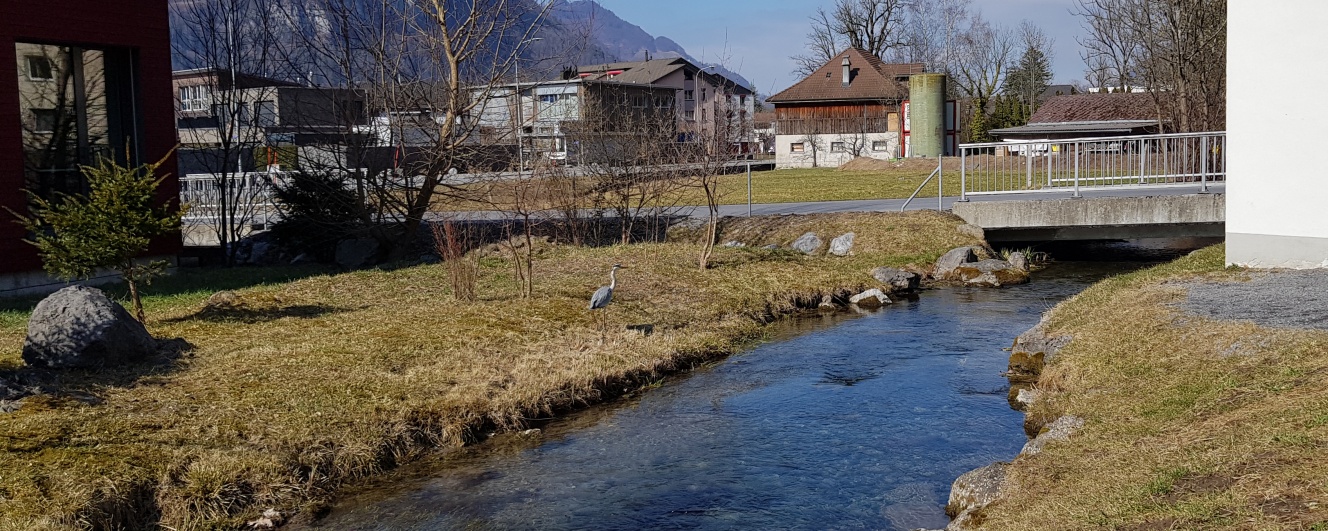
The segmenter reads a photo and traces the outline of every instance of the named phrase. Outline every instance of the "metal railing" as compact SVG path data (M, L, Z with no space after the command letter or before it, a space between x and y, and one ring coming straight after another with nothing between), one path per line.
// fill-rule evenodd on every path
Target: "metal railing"
M934 177L938 177L938 186L937 184L938 193L937 197L938 203L937 210L944 210L943 206L944 192L943 169L943 158L937 156L937 166L909 197L900 207L900 212L904 212L913 199L917 196L930 180Z
M203 174L188 174L180 178L180 201L190 206L184 218L185 221L206 221L213 222L222 219L223 208L231 213L233 218L237 212L242 216L263 219L276 216L278 211L273 197L273 186L285 178L285 174L273 172L248 172L223 175Z
M1165 186L1195 186L1199 192L1207 192L1209 183L1226 181L1226 132L1207 132L1202 133L1167 134L966 144L960 145L961 170L961 201L972 195L1055 191L1072 192L1074 197L1080 197L1080 189Z

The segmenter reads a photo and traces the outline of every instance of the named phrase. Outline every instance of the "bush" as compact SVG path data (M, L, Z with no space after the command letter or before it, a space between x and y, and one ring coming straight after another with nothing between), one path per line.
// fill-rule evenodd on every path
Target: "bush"
M358 235L365 227L361 215L363 208L354 191L346 187L346 180L342 177L321 173L295 173L287 180L277 186L275 192L282 219L273 225L271 231L274 237L285 249L297 253L306 253L321 262L329 262L334 259L337 242Z

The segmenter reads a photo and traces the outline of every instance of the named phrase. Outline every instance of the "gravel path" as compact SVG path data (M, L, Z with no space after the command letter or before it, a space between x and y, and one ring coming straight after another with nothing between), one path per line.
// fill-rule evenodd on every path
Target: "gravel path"
M1220 283L1204 282L1190 284L1184 307L1189 312L1209 318L1225 320L1248 320L1262 326L1328 330L1328 269L1251 272L1251 280L1244 282L1226 282Z

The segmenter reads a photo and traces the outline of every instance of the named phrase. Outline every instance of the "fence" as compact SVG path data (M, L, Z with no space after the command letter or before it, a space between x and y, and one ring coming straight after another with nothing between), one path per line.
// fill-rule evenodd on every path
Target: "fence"
M961 170L961 201L972 195L1049 191L1072 191L1077 198L1082 188L1161 186L1195 186L1198 191L1206 192L1210 183L1226 181L1226 132L1196 133L964 144L960 146Z
M231 213L227 218L238 219L242 218L265 224L267 218L277 216L277 209L272 196L273 186L285 178L285 174L276 172L247 172L223 175L205 174L189 174L180 178L180 201L190 206L184 218L186 222L216 222L223 218L223 213Z

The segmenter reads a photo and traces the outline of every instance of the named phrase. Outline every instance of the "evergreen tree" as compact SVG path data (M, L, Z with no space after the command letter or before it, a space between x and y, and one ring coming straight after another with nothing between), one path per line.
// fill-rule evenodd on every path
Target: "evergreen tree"
M88 278L99 269L113 269L121 274L128 286L136 318L142 323L144 317L139 288L164 272L168 262L141 263L134 259L147 250L152 239L179 229L183 211L157 201L157 191L165 176L156 176L157 171L166 159L134 168L124 167L103 158L94 166L83 166L81 170L91 190L87 195L59 195L51 199L43 198L30 192L32 217L17 216L18 222L34 235L28 242L37 247L47 272L65 279Z
M1039 104L1038 98L1048 87L1052 79L1052 74L1047 57L1042 51L1034 47L1029 47L1024 52L1017 63L1012 66L1004 81L1001 93L1014 97L1034 111Z

